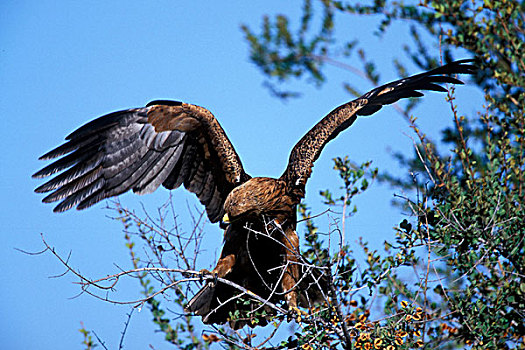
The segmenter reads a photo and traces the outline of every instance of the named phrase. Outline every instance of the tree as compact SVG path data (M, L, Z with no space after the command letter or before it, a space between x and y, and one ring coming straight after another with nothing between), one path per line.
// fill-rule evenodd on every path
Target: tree
M229 348L304 348L403 349L424 348L525 349L525 177L525 50L524 1L425 1L407 4L378 0L365 6L326 0L315 3L305 0L298 31L294 33L288 17L264 18L261 33L243 26L251 52L251 59L268 79L267 86L279 98L296 98L299 93L281 88L283 82L302 77L320 86L326 78L323 72L327 64L346 66L345 57L357 54L363 65L362 69L350 68L376 84L380 75L375 64L367 58L366 47L354 38L336 48L333 37L339 19L347 15L374 15L381 19L376 33L383 35L395 21L404 20L411 24L412 45L404 49L410 60L423 69L434 68L441 60L450 61L460 47L478 59L481 70L475 81L485 93L485 103L474 116L464 116L458 110L453 87L448 95L454 126L443 130L443 145L452 151L438 151L441 147L427 139L410 114L416 102L396 107L411 125L419 141L413 156L398 155L399 162L409 176L377 171L368 164L355 165L345 156L333 161L342 182L340 192L323 191L322 198L327 207L341 219L352 215L352 198L366 190L373 179L386 181L400 190L412 190L413 196L400 198L400 203L412 213L396 227L394 242L385 242L383 252L371 250L363 239L360 248L367 258L360 267L354 254L340 237L340 226L334 225L325 237L307 206L300 206L299 212L306 224L304 253L315 265L329 268L332 283L326 304L294 314L279 313L263 332L246 327L239 332L223 327L212 327L200 332L199 320L183 314L172 320L159 296L169 289L175 297L168 301L183 308L191 285L183 283L214 278L197 272L195 259L199 250L201 216L196 215L194 232L180 232L175 221L170 221L169 203L160 209L157 218L140 216L119 205L115 207L127 233L127 244L135 269L105 278L109 287L98 281L84 280L84 289L91 293L94 287L110 288L123 276L132 275L138 278L145 296L138 304L148 304L158 328L165 333L167 341L182 348L201 349L217 343ZM292 317L300 330L290 335L281 328ZM141 240L149 250L145 258L139 257L135 246ZM423 37L432 39L441 50L430 49ZM400 58L394 61L400 75L406 75ZM353 86L345 85L349 93L359 95ZM413 278L406 279L406 269L414 271ZM262 311L255 315L255 322L266 316ZM257 302L247 298L239 301L245 303ZM85 330L86 344L92 344ZM315 23L320 23L318 30L313 29ZM343 52L340 58L333 52Z
M424 1L417 5L375 0L372 5L353 5L338 1L322 1L323 13L322 30L305 40L313 14L311 1L305 1L301 28L296 36L292 35L286 17L278 16L273 23L265 17L262 35L256 35L245 26L245 32L251 45L252 59L268 77L276 77L278 82L308 74L317 84L323 81L322 69L326 63L336 62L330 55L334 13L376 15L383 18L377 32L382 35L394 21L402 19L410 22L414 49L406 46L405 51L414 63L423 68L434 67L440 58L431 54L420 33L434 38L442 47L440 54L448 61L453 55L455 47L463 48L479 59L481 70L476 83L484 90L486 103L474 118L460 115L454 101L454 89L448 95L456 127L443 130L444 142L453 151L448 154L437 153L437 146L428 140L412 119L411 124L420 141L413 157L399 156L400 165L408 169L425 175L406 179L393 174L382 174L381 178L403 188L416 188L420 190L420 197L405 199L417 220L403 220L399 227L396 245L386 243L387 251L402 253L376 259L391 268L396 257L404 259L403 264L410 264L426 276L412 285L398 278L395 272L386 273L386 280L375 282L385 300L384 314L398 319L392 309L397 297L407 298L413 306L423 311L415 331L427 333L420 344L429 348L458 347L467 344L477 348L523 348L525 312L523 269L524 237L524 158L525 154L524 125L525 52L524 3L517 1L448 1L436 2ZM364 64L364 74L375 83L378 77L374 64L366 59L365 52L355 40L345 44L350 53L356 49ZM414 104L408 104L402 112L407 118ZM432 283L428 277L432 269L438 278ZM417 247L424 247L429 256L425 258ZM404 327L408 327L413 317L405 317ZM405 73L402 65L396 60L400 73ZM388 328L389 320L378 329ZM280 92L281 97L293 96Z

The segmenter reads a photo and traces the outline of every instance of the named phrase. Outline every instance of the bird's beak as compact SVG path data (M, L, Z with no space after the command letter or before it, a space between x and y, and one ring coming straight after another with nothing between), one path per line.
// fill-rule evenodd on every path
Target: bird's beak
M228 226L230 223L230 219L228 215L229 214L225 214L220 222L219 226L220 226L221 229L226 230Z

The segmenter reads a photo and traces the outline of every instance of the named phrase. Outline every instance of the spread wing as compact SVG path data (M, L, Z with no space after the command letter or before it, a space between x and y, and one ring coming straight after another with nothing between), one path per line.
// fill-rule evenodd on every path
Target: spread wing
M472 74L476 71L476 67L470 64L474 60L459 60L426 72L386 84L374 89L360 97L335 109L314 126L294 147L290 155L288 166L281 177L287 184L289 193L298 200L304 197L304 187L311 174L313 164L320 154L325 145L342 131L349 127L356 119L358 115L370 115L381 109L383 105L391 104L403 98L424 96L417 90L448 91L438 83L464 84L459 80L446 75L455 74Z
M65 211L75 206L79 209L87 208L106 198L118 195L131 189L138 194L151 193L161 185L171 190L182 185L195 194L206 208L209 219L213 222L219 221L223 214L223 204L229 192L238 185L249 179L243 168L238 156L222 128L211 112L201 107L176 101L153 101L143 108L135 108L112 113L98 118L84 125L66 137L67 142L39 158L45 160L61 157L32 176L36 178L46 177L59 172L54 178L35 189L37 193L52 192L42 200L46 203L61 201L55 208L55 212Z

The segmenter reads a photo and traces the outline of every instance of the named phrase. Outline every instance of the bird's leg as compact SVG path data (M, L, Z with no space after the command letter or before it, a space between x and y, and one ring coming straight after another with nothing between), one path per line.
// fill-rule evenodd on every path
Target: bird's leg
M297 290L296 285L299 280L299 272L298 265L295 263L299 260L297 258L299 241L297 234L292 228L288 228L283 236L282 241L285 247L285 251L284 255L286 258L286 269L282 281L282 288L285 295L285 299L290 310L297 309Z
M201 269L199 272L200 283L201 282L203 282L205 278L205 276L213 275L211 274L213 273L206 269Z
M222 278L226 276L232 269L235 264L236 259L234 254L230 254L220 259L219 260L216 266L211 273L215 273L218 277Z
M235 255L231 254L221 259L220 258L215 268L211 272L206 269L201 269L199 272L200 281L202 282L205 276L214 275L214 284L216 284L219 277L222 278L230 272L233 267L235 263Z

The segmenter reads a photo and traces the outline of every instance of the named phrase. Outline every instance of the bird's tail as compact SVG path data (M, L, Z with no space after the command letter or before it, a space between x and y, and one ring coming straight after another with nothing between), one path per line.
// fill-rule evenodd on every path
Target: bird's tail
M247 325L251 327L260 326L265 326L271 317L275 315L275 311L267 306L262 306L258 303L241 301L240 297L243 293L232 287L219 282L210 281L206 283L195 295L189 302L185 308L185 312L200 316L202 316L202 322L205 324L221 324L228 323L232 329L239 329Z
M207 315L211 310L211 305L214 294L215 296L216 283L211 281L207 282L205 286L201 288L189 302L185 308L185 312L190 313L201 316Z
M275 309L257 302L239 299L244 293L229 285L216 281L208 281L193 297L185 308L185 312L202 317L202 323L207 324L221 324L228 323L232 329L238 329L247 325L251 327L258 326L264 326L276 313ZM289 292L297 293L298 306L308 309L328 301L329 279L324 270L310 264L305 263L302 267L295 285ZM281 298L267 296L269 291L261 287L252 291L257 294L274 302Z

